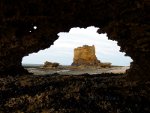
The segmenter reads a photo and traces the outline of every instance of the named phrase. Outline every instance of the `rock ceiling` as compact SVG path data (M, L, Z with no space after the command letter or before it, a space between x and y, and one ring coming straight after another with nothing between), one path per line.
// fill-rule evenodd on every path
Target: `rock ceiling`
M150 78L149 70L150 68L150 44L150 28L149 24L150 17L149 13L150 7L150 0L88 0L90 1L84 0L75 1L69 0L15 0L11 1L7 0L1 0L0 3L0 74L9 74L13 75L22 74L27 72L21 65L22 58L30 53L39 51L39 50L47 48L58 38L57 33L61 32L65 32L74 27L85 27L93 25L94 26L99 27L98 33L102 33L107 32L109 39L118 41L118 45L121 47L121 51L126 52L126 55L130 56L133 60L131 68L128 72L129 78L134 79L146 79Z

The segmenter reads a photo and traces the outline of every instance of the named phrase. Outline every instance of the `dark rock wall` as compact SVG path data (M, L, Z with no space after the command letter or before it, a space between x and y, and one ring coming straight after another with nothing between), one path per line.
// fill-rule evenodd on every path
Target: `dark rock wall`
M131 64L131 68L128 72L131 78L150 78L149 73L150 65L149 67L150 46L149 44L150 40L149 36L150 36L149 30L150 30L149 22L150 18L149 13L150 0L88 0L90 1L84 0L77 1L67 0L12 0L14 1L6 0L1 0L0 3L0 73L9 74L19 74L23 72L23 68L21 66L21 62L22 58L30 53L39 51L39 50L47 48L58 38L57 35L58 32L67 31L72 27L85 27L93 25L102 28L98 31L99 33L106 32L109 38L113 40L117 40L120 47L121 45L121 51L123 51L135 61ZM33 29L33 26L37 26L37 29Z
M10 77L0 78L0 113L150 113L150 82L126 82L125 76L112 74L90 75L86 74L78 76L68 75L60 76L57 74L52 75L42 76L28 76Z
M150 78L149 74L150 64L149 66L150 59L149 61L150 53L150 31L149 33L150 27L150 23L149 21L150 17L148 13L148 12L150 9L150 1L148 0L141 1L137 0L139 1L134 1L126 2L126 3L122 5L123 4L118 4L119 10L117 11L116 9L116 13L118 13L114 19L106 26L101 30L99 28L99 33L103 32L107 32L109 38L113 40L117 40L118 41L118 45L122 48L121 49L120 51L124 52L133 59L133 62L131 64L131 69L127 72L130 76L130 78L135 79L135 78L140 79Z

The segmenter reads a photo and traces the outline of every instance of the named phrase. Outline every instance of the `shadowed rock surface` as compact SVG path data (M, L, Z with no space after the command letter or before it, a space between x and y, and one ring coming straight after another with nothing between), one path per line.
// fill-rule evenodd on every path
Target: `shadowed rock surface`
M0 76L5 76L4 78L0 77L0 113L18 113L22 112L29 113L51 113L67 113L100 113L150 113L150 85L149 81L150 75L150 31L150 17L149 13L150 9L150 0L81 0L77 1L67 0L1 0L0 3ZM131 64L131 68L128 73L130 79L147 80L146 82L126 82L126 76L113 76L108 75L92 76L92 77L85 74L85 76L61 76L57 74L44 76L28 76L6 77L6 75L19 75L27 73L21 65L22 58L30 53L37 52L42 49L48 48L58 38L57 33L62 32L66 32L73 27L87 27L92 25L101 28L97 31L100 33L107 33L109 38L110 39L118 41L118 44L125 53L133 59L133 63Z
M0 113L150 113L150 82L143 82L145 83L137 82L129 82L125 80L126 76L121 74L112 74L90 75L87 74L74 76L70 75L63 76L58 74L52 74L54 75L36 76L30 76L8 77L0 78Z
M109 38L110 39L118 41L118 45L121 47L121 51L126 52L126 55L130 56L133 60L133 63L131 64L131 68L128 72L130 79L137 79L141 80L150 78L149 69L150 71L150 37L150 32L149 34L150 27L149 22L150 18L149 14L150 6L150 0L88 0L90 1L84 0L77 1L65 0L15 0L11 1L7 0L1 0L0 3L0 60L0 73L6 75L13 75L22 74L27 72L22 68L21 63L22 58L30 53L39 51L39 50L47 48L58 38L56 33L67 31L72 27L85 27L93 25L100 28L98 32L101 33L107 33ZM33 29L35 25L38 29Z

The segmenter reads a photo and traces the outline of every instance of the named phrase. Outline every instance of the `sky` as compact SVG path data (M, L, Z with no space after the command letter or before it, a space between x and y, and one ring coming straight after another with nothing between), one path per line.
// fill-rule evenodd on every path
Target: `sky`
M96 53L97 58L102 62L111 62L113 66L114 65L125 66L129 66L132 59L129 57L125 56L124 57L125 53L119 52L120 48L121 47L117 46L117 42L116 41L108 40L107 34L99 34L96 32L98 28L91 26L92 27L82 28L78 28L80 27L75 28L71 28L69 32L62 32L58 33L59 38L54 42L54 45L51 45L50 48L44 49L46 50L41 50L37 53L28 54L30 55L24 57L22 61L23 64L44 64L45 61L53 62L57 62L61 64L62 65L71 65L71 64L73 61L73 54L74 48L80 47L84 45L88 45L90 46L95 45Z

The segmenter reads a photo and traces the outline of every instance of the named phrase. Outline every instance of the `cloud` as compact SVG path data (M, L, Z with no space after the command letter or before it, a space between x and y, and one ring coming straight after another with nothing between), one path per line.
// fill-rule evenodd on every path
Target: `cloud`
M71 28L69 32L64 32L58 33L59 39L54 42L54 46L53 44L50 48L43 50L42 50L37 53L30 54L28 57L24 57L22 62L25 63L41 64L45 62L46 60L54 62L58 62L62 64L68 65L72 63L73 61L73 49L80 46L85 45L95 45L96 51L96 57L102 61L111 62L115 65L129 65L132 60L128 57L126 57L125 58L124 53L119 52L120 48L121 47L117 46L117 42L116 41L108 40L108 36L107 38L106 34L99 34L96 32L98 28L96 28L92 26L93 27L88 27L87 29L81 28Z

